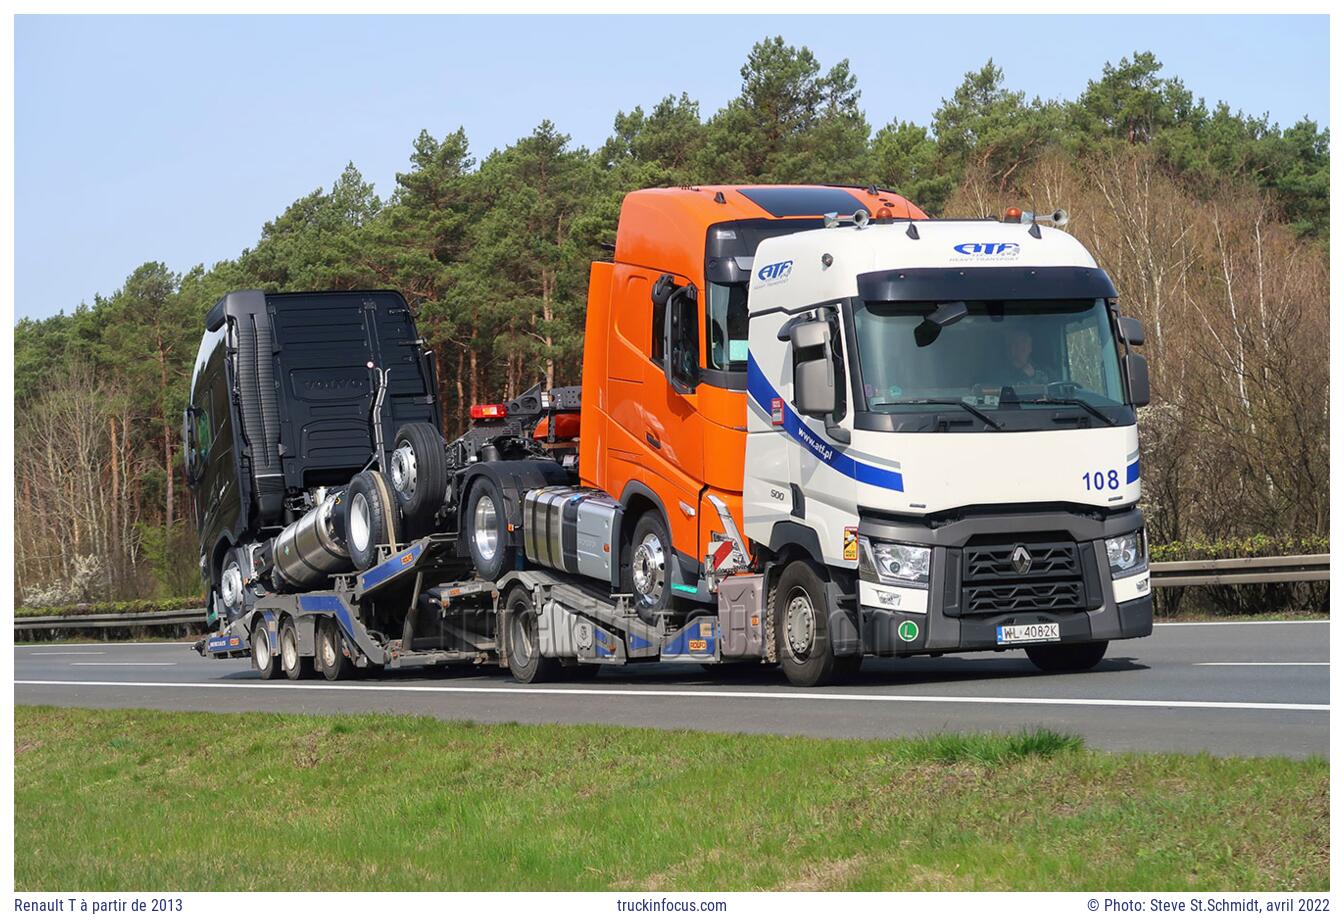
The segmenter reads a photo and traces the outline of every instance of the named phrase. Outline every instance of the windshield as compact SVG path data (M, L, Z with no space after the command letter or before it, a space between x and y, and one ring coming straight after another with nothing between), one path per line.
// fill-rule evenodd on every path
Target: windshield
M862 391L869 412L929 411L930 404L963 402L981 409L1059 409L1061 405L1079 404L1102 409L1124 405L1117 352L1104 300L966 301L964 316L955 308L943 309L953 319L941 328L925 320L939 305L931 302L857 303L854 318Z

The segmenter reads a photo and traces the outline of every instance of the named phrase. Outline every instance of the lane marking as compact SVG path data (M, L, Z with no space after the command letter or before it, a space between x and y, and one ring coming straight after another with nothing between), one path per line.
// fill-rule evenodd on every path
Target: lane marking
M69 666L91 666L114 667L142 667L165 666L177 666L177 662L73 662Z
M1195 662L1195 666L1255 667L1264 666L1299 667L1308 667L1312 666L1329 667L1329 662L1318 662Z
M30 653L34 656L93 656L106 654L105 652L81 651L62 652L42 651Z
M510 694L564 696L581 696L799 700L842 702L953 703L1141 708L1214 709L1329 712L1329 704L1226 701L1099 699L935 696L771 691L717 691L523 687L439 686L407 685L396 686L323 683L279 683L254 679L249 681L183 682L42 680L15 680L14 685L114 687L221 690L228 689L315 692L327 691L413 693Z
M1331 623L1327 618L1319 620L1281 620L1236 621L1172 622L1165 623L1159 622L1154 624L1155 628L1187 627L1238 626L1304 625L1318 625Z

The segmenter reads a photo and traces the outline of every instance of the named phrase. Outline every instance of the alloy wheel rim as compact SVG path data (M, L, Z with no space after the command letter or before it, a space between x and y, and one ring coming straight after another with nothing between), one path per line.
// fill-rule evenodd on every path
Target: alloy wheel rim
M498 514L493 497L483 494L477 503L473 512L473 524L475 543L479 552L486 561L494 560L498 550Z
M649 532L645 535L636 548L632 560L632 571L635 590L647 607L658 601L662 596L666 575L666 557L661 541L656 533Z
M391 477L394 488L403 499L409 499L414 496L418 477L418 469L413 448L407 442L402 442L392 454L390 469Z
M366 496L358 492L351 501L350 522L350 541L355 548L361 551L365 550L369 545L371 530L369 505Z

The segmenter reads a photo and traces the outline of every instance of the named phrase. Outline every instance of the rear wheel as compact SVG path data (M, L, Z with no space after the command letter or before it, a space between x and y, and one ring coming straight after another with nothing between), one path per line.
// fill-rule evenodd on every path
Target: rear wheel
M496 580L512 567L507 541L507 520L502 492L497 484L487 476L480 476L472 482L465 506L463 525L466 533L469 554L481 578L490 581Z
M264 617L258 616L253 626L250 636L250 641L252 656L252 663L259 676L264 680L276 679L282 674L279 662L279 657L272 646L269 631Z
M773 611L778 660L789 682L798 686L816 686L828 683L833 679L837 661L831 647L827 618L825 578L811 562L799 560L788 564L781 575L776 589Z
M512 675L518 682L527 684L553 681L559 674L562 665L558 659L542 657L539 644L537 619L531 592L519 584L507 594L505 609L508 623L508 665Z
M358 473L351 481L342 502L344 524L343 528L352 562L356 570L362 571L374 566L378 562L377 546L398 543L400 530L400 510L390 485L383 473L373 470Z
M434 425L422 422L404 424L397 432L389 465L389 478L399 504L408 538L423 536L433 530L435 516L442 506L447 486L447 473L444 441Z
M1027 656L1035 666L1046 672L1062 672L1090 670L1103 660L1108 646L1108 641L1100 641L1065 645L1033 645L1026 648Z
M282 625L279 638L280 648L280 662L286 677L291 680L298 680L310 678L313 672L313 662L311 658L304 657L300 653L297 627L292 619L286 619Z
M315 639L316 652L315 663L327 680L333 681L347 679L355 668L344 652L342 639L338 625L333 617L324 617L318 621Z

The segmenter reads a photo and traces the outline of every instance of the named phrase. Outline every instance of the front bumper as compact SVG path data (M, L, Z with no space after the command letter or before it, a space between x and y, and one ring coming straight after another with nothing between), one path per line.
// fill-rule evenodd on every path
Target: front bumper
M1055 511L969 515L934 526L864 517L859 531L871 539L916 543L933 546L927 591L858 583L857 631L864 653L879 655L904 655L912 653L999 650L1022 647L1025 643L999 644L998 626L1057 623L1062 644L1144 637L1152 633L1153 605L1150 576L1146 570L1113 582L1104 547L1105 538L1139 529L1143 521L1136 509L1104 516ZM1034 549L1052 565L1048 573L1033 571L1023 577L993 562L984 564L985 553L1021 544Z

